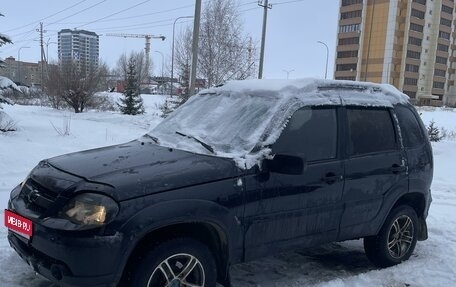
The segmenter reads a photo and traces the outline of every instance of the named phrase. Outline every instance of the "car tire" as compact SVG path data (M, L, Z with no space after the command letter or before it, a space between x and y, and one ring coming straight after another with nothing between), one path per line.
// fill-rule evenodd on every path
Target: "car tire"
M139 260L137 264L136 270L133 270L130 285L136 287L161 287L170 286L168 287L180 286L184 287L189 286L216 287L216 279L217 269L214 257L207 246L193 239L187 238L177 238L161 243Z
M364 247L367 257L376 265L380 267L387 267L395 265L409 259L416 245L418 230L418 218L416 212L412 207L403 205L395 208L391 211L384 223L379 233L376 236L364 237Z

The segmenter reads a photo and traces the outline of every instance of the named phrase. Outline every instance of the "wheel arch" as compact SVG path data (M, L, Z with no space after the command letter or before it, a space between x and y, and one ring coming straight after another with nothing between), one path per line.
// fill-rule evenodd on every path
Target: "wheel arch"
M419 192L413 192L411 193L407 193L398 198L395 203L390 210L388 214L398 206L405 205L409 206L414 209L417 215L418 219L418 232L417 236L419 241L427 240L428 236L427 224L425 219L426 203L426 198L424 194Z
M144 252L151 249L165 241L176 238L190 238L198 241L208 246L213 255L217 265L217 281L229 287L229 266L232 250L234 232L237 228L235 219L230 217L224 208L210 202L187 200L175 202L168 202L164 204L159 204L146 210L142 210L138 215L127 224L126 230L130 230L128 238L131 242L130 247L124 254L126 259L122 265L122 270L119 270L122 274L121 282L127 282L129 275L131 266L134 261L139 259ZM198 210L195 215L194 209Z
M407 205L413 208L417 214L418 218L422 218L425 210L425 197L422 193L416 192L411 192L413 193L408 193L404 194L396 200L395 204L391 208L390 212L400 205Z

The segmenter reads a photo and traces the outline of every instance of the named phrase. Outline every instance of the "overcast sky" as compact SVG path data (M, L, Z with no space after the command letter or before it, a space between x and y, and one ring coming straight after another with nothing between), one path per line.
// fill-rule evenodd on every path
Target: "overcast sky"
M45 34L44 39L50 43L48 47L50 60L57 60L57 31L67 28L72 29L76 28L92 31L100 35L100 58L113 68L119 56L124 52L139 51L144 48L144 39L107 37L105 33L129 33L163 35L167 37L165 41L152 40L152 51L160 51L165 55L165 62L171 58L172 24L175 18L194 14L194 0L134 0L130 1L110 0L44 0L40 1L22 0L4 0L0 12L6 16L0 18L0 32L10 36L14 43L0 47L0 57L5 58L9 56L18 57L19 47L29 46L20 50L21 61L37 62L40 58L39 35L36 31L40 21L44 23ZM316 41L325 42L329 48L329 59L328 78L332 78L335 52L339 0L270 0L272 7L268 15L264 70L263 78L286 78L287 74L284 70L293 71L289 73L289 78L308 77L316 77L323 78L325 73L326 48ZM259 47L261 36L263 9L257 5L257 1L247 0L237 0L246 33L250 34ZM161 73L161 57L159 53L151 52L156 75ZM183 19L176 26L176 36L185 25L192 25L191 21ZM203 10L205 3L212 0L203 0Z

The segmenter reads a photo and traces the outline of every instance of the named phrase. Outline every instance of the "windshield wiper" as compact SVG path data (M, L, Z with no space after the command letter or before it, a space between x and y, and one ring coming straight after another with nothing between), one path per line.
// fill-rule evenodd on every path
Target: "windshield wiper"
M178 131L175 132L175 133L181 136L182 136L193 139L194 140L201 144L201 145L209 151L214 154L214 150L211 146L206 143L205 143L194 136L185 134Z
M144 137L147 137L151 139L157 144L159 144L159 140L158 138L153 136L149 134L145 134Z

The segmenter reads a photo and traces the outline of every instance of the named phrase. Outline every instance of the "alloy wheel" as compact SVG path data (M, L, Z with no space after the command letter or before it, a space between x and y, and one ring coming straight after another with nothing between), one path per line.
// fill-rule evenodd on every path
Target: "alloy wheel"
M405 215L401 215L394 221L391 227L389 232L387 245L389 253L393 258L398 259L402 257L407 253L411 246L413 242L414 228L412 220L409 216Z
M148 281L147 287L205 287L205 274L204 269L200 261L195 257L189 254L181 253L170 256L162 261L154 270Z

